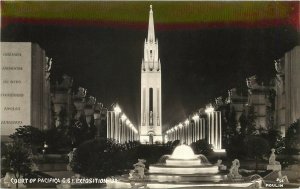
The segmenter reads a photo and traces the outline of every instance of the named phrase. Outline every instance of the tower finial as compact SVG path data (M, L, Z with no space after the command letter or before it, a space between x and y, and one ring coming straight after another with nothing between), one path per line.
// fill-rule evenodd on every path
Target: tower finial
M147 40L151 42L154 42L155 40L154 24L153 14L152 5L150 5L149 17L148 30L148 38Z

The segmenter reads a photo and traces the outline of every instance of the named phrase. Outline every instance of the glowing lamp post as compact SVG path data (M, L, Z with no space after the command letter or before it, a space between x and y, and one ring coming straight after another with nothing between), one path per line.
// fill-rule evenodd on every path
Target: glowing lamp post
M135 137L135 134L136 130L133 124L131 122L130 127L131 129L129 133L129 137L130 141L133 141Z
M193 130L194 128L193 137L193 142L195 142L200 138L199 135L200 134L199 131L199 115L197 113L191 118L193 119L195 124Z
M207 113L208 119L208 143L213 145L214 141L214 124L213 126L214 118L213 120L214 116L213 115L214 109L211 104L207 106L205 110L206 115Z
M119 117L121 112L122 112L120 107L117 104L114 108L115 118L115 126L114 128L115 132L113 132L113 136L114 134L113 138L117 140L119 143L120 141L120 127L119 129L120 125L120 117Z
M121 137L120 138L120 142L123 143L125 139L126 135L125 136L126 132L125 134L126 130L125 121L127 120L127 116L123 113L121 117L120 132Z
M129 119L127 119L125 123L127 124L125 125L127 125L125 134L126 136L126 140L124 141L128 141L128 131L129 133L131 129L130 126L131 123Z
M178 130L180 142L183 143L183 125L184 124L180 123L178 125Z
M211 105L207 106L205 112L207 113L208 117L208 143L212 145L215 152L224 152L224 149L222 149L222 137L221 112L219 111L215 111L212 105L210 104Z
M44 141L43 150L42 149L43 155L43 159L45 157L45 153L47 148L48 148L48 146L46 142L47 141Z
M184 130L184 143L187 144L188 142L188 136L189 138L188 133L188 131L189 127L188 129L189 125L189 119L186 119L184 123L185 123L185 126L183 130Z

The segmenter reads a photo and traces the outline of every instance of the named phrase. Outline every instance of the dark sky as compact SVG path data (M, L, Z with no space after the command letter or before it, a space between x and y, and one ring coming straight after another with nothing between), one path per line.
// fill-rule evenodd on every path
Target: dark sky
M247 28L240 27L196 28L188 29L182 28L164 29L156 28L156 36L159 41L159 50L162 66L163 124L165 128L185 119L188 115L221 95L226 96L227 90L236 87L245 86L245 78L254 74L262 81L266 83L275 75L273 60L282 57L284 53L298 44L298 34L294 27L287 25ZM54 62L52 73L52 79L58 78L63 72L74 78L75 85L87 88L89 94L94 96L108 107L116 100L134 124L138 126L140 114L140 70L143 53L143 45L147 32L147 24L140 28L120 27L102 27L98 25L88 25L84 26L76 25L65 25L26 23L19 22L9 24L1 28L1 35L2 41L29 41L37 43L46 50L47 55L53 58ZM149 19L146 12L144 18L146 23ZM154 21L156 12L154 7Z

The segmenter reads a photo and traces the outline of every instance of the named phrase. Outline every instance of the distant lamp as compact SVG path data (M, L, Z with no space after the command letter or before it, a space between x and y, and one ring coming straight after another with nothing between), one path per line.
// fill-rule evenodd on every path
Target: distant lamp
M181 128L183 127L182 123L179 123L178 127Z
M197 114L196 114L191 118L194 120L198 120L199 119L199 115Z
M126 115L124 113L121 117L121 120L124 121L127 119Z
M48 147L47 143L46 142L45 140L44 144L44 148L47 149Z
M210 104L210 105L206 107L205 112L208 113L212 113L214 110L213 106Z
M120 113L121 111L121 109L117 104L114 108L115 113Z
M185 123L186 127L189 123L189 120L187 118L184 123Z

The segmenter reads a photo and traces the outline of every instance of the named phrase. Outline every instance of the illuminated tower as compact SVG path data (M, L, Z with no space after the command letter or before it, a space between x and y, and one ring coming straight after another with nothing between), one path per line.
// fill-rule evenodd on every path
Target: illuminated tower
M154 24L152 6L150 5L148 32L147 40L145 38L144 49L144 57L142 61L141 72L141 115L140 138L140 142L145 143L162 142L162 130L161 95L161 65L159 57L158 48L158 41L159 40L155 39Z

